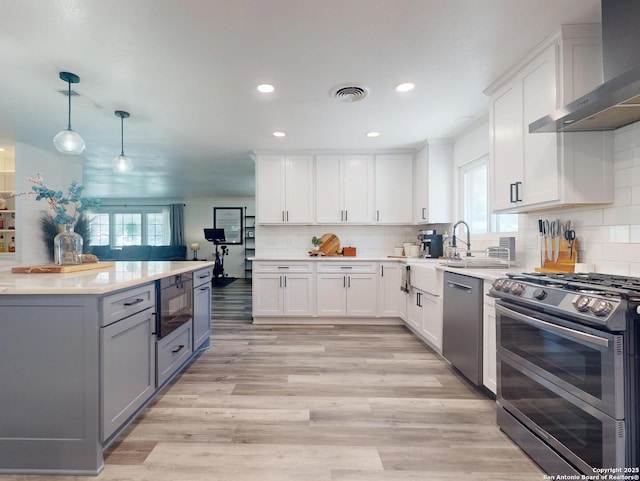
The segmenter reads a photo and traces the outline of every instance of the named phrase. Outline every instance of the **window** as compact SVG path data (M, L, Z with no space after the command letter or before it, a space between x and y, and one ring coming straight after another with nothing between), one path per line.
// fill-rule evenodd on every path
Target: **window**
M461 205L462 218L467 222L472 233L502 232L514 232L518 230L518 214L490 214L490 209L488 197L489 188L488 175L488 155L463 165L459 169Z
M106 206L100 208L100 212L92 212L90 229L91 233L90 241L92 245L109 245L113 248L134 245L170 245L169 214L169 208L164 206L152 207L139 207L133 206L124 213L122 207L112 207Z

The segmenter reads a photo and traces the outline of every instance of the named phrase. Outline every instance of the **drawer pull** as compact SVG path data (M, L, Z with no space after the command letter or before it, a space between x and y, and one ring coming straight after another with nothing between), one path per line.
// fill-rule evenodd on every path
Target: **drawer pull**
M342 266L339 268L344 269L351 269L354 267L352 266Z
M210 277L210 275L208 274L203 275L199 276L200 279L205 279Z
M172 353L177 353L182 350L185 346L186 345L178 345L180 346L176 349L172 350Z
M124 303L124 306L130 306L144 302L144 299L142 298L138 298L133 301L129 301Z
M200 288L200 291L205 291L209 290L209 287L204 287Z

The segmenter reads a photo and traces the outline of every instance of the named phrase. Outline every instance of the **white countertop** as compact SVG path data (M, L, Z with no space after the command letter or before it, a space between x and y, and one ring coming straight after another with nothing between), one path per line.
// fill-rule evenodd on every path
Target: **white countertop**
M114 266L98 269L60 274L53 273L39 274L14 274L9 271L0 273L0 295L47 295L54 294L67 295L88 294L99 295L139 285L172 275L196 270L214 265L214 261L116 261Z
M332 256L281 256L275 257L257 256L249 259L255 261L285 262L306 261L322 262L326 261L333 262L344 262L365 261L386 262L395 261L408 264L413 266L428 265L432 266L440 270L447 271L491 281L504 276L508 273L521 273L525 270L516 266L509 268L464 268L448 266L444 265L445 260L437 258L403 257L375 256L366 257Z

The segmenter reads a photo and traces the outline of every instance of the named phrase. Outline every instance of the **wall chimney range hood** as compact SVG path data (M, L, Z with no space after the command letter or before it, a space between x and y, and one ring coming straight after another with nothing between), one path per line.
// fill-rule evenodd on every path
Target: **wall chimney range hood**
M568 132L613 130L635 122L640 121L640 29L638 22L640 18L640 0L602 0L602 28L604 83L596 89L529 125L529 132Z

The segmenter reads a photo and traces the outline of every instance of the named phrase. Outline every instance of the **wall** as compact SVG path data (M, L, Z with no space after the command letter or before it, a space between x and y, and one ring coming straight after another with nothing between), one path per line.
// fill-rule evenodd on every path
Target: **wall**
M587 208L568 208L521 215L519 236L526 244L526 266L530 269L539 265L538 234L538 219L542 218L559 219L563 222L571 220L579 241L579 262L594 264L595 271L623 275L640 276L640 122L614 131L614 177L615 199L614 204Z
M47 185L65 192L74 179L82 184L82 158L70 155L59 154L52 145L51 151L40 149L24 143L15 143L16 169L16 192L30 192L33 184L27 181L27 177L35 177L36 171L41 173ZM29 195L23 195L16 198L16 209L20 214L16 216L16 255L14 260L0 260L0 270L7 270L14 265L34 265L48 263L52 261L48 256L46 246L42 240L39 218L49 208L45 201L36 201L34 197Z
M214 245L204 239L203 228L213 228L213 207L247 207L246 215L255 215L255 198L222 198L185 198L185 238L189 247L191 243L200 243L200 249L197 258L211 260L215 259L215 252ZM245 254L244 245L228 245L228 255L224 257L224 266L225 274L231 277L245 278L244 261ZM189 257L193 252L189 250Z
M185 204L184 213L184 235L187 248L187 258L191 260L193 252L190 248L191 244L197 243L201 246L197 254L199 260L215 260L215 252L213 244L204 239L204 228L213 228L213 207L247 207L246 215L254 215L255 209L255 198L230 198L200 197L196 198L174 198L152 199L127 199L123 198L102 200L104 205L158 205L165 206L175 203L181 203ZM224 257L224 264L225 274L231 277L244 277L244 245L238 246L229 246L229 255Z

